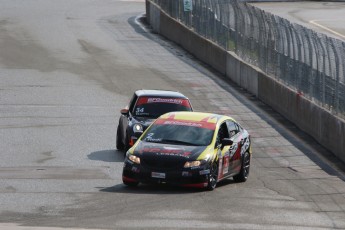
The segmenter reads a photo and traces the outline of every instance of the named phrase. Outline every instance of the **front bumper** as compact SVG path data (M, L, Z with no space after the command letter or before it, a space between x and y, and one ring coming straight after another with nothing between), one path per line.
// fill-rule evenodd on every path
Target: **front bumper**
M143 165L136 164L126 159L124 163L122 178L124 182L134 182L164 184L168 184L186 187L204 188L207 187L207 184L210 171L207 166L200 167L196 168L180 169L171 169L169 170L157 169L141 166Z

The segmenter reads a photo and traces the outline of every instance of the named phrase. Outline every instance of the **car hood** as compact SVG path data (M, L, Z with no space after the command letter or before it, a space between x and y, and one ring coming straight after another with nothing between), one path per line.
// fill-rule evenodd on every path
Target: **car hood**
M143 125L145 127L147 127L152 124L155 120L154 118L142 117L132 117L132 121L133 125L135 123L139 123Z
M156 159L165 158L178 158L186 160L196 160L200 155L200 154L204 152L207 146L188 146L178 145L164 144L140 141L135 148L133 152L136 155L143 157L150 157L148 158L155 157Z

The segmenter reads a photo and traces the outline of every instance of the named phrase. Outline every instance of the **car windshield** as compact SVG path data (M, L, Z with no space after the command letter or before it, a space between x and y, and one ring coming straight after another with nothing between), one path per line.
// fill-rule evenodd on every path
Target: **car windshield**
M133 115L135 116L146 117L156 118L163 114L170 112L177 111L190 111L192 110L188 99L174 98L142 97L140 98L139 98L137 103L133 111Z
M191 125L186 125L164 124L153 124L149 129L143 136L141 139L142 141L149 142L162 143L180 145L205 146L209 145L211 143L214 132L214 130L212 129L199 127Z

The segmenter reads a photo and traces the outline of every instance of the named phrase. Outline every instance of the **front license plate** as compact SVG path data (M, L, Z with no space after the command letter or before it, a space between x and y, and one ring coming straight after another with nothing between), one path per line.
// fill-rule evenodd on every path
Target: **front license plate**
M154 178L158 178L165 179L165 173L153 172L151 172L151 176Z

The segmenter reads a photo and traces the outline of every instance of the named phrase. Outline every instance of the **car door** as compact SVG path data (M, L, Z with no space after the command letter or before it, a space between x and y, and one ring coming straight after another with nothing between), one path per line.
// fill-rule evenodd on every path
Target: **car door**
M218 160L219 158L218 171L218 180L219 180L229 175L229 150L230 146L222 146L221 144L221 140L225 138L229 138L229 132L226 124L225 122L221 124L218 130L215 148L217 152Z
M130 101L128 106L127 107L128 109L128 113L126 114L121 114L120 122L121 128L121 133L123 142L126 146L127 143L126 142L127 128L130 120L132 116L132 111L138 98L138 97L134 92L134 94Z
M226 122L229 133L230 138L233 142L229 149L229 174L236 174L240 171L241 165L241 149L242 143L241 134L241 130L238 124L235 122L231 120L227 120Z

